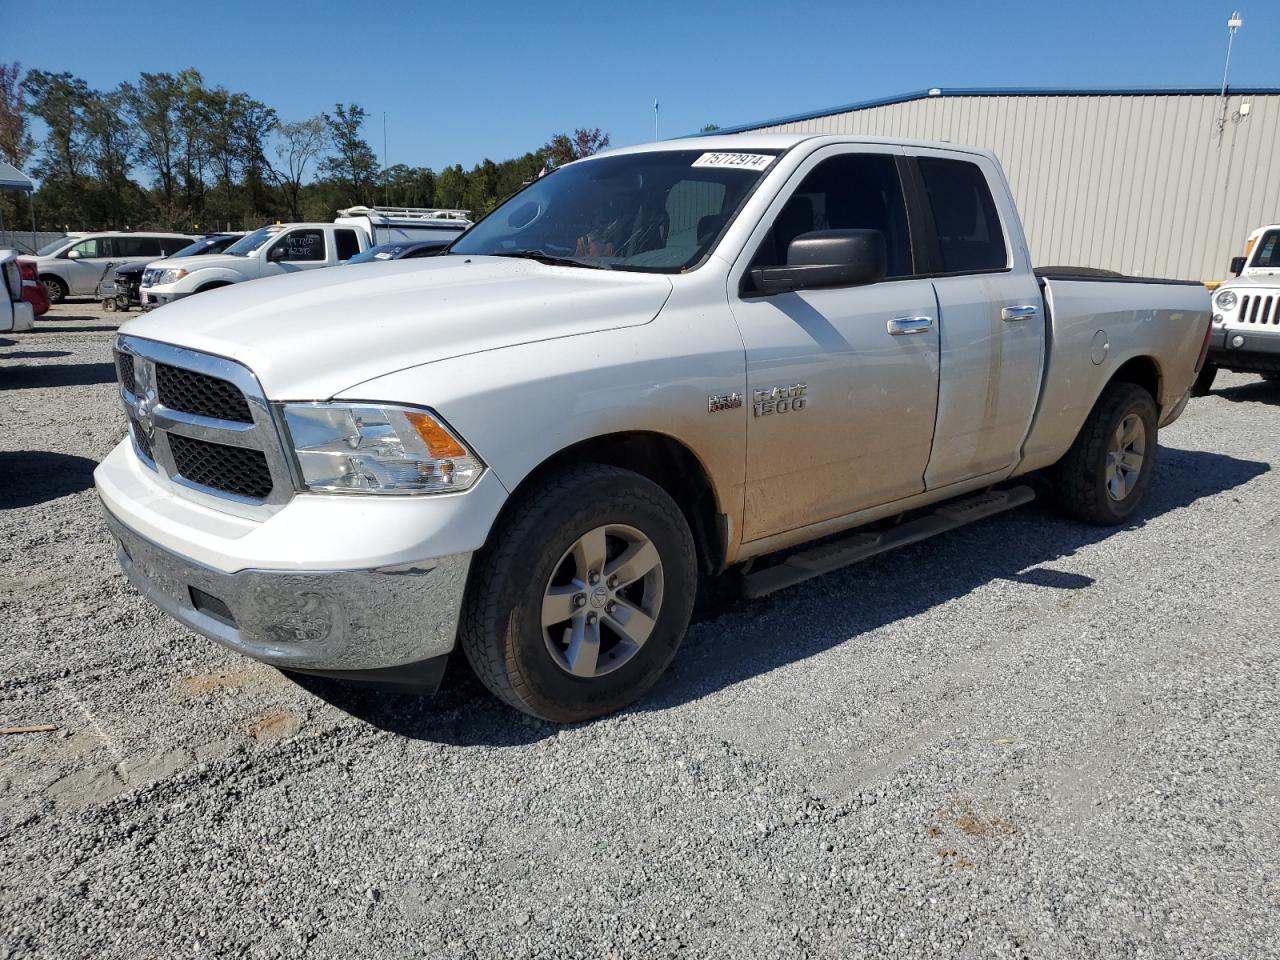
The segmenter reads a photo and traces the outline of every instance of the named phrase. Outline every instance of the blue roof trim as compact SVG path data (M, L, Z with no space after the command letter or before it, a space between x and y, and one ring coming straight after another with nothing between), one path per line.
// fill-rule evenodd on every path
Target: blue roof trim
M740 133L754 131L764 127L804 121L918 100L942 97L1018 96L1064 97L1069 96L1170 96L1185 95L1220 96L1221 88L1145 88L1141 87L1121 88L1052 88L1022 87L994 88L965 88L954 87L923 89L899 95L860 101L818 110L722 128L711 135ZM1280 87L1228 87L1228 95L1280 95Z

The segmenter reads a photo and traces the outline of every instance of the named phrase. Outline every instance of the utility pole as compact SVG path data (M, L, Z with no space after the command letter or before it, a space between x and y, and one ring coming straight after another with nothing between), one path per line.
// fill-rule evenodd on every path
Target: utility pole
M388 155L387 148L387 115L385 110L383 116L384 152L384 171L383 176L384 182L383 186L384 200L384 204L390 205L388 196L389 190L389 185L387 173L387 159Z
M1243 19L1240 11L1233 11L1228 22L1228 42L1221 91L1221 104L1220 113L1217 123L1217 134L1220 142L1223 135L1227 118L1228 108L1228 80L1229 68L1234 38L1238 30L1243 24Z
M659 102L657 98L654 99L654 139L656 142L659 138Z

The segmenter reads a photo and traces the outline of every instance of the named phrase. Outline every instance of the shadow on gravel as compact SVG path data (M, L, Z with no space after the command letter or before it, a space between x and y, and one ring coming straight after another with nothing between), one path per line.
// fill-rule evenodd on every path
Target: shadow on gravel
M0 348L5 347L16 345L18 341L13 340L5 338L0 338Z
M305 690L341 710L379 729L415 739L460 746L519 746L532 744L556 733L561 727L523 715L495 700L475 678L460 651L454 652L439 692L433 696L396 693L304 674L286 673L287 677Z
M0 360L31 359L51 358L62 357L71 355L70 351L51 350L53 351L23 351L12 353L0 354ZM6 345L0 342L0 346Z
M114 381L116 377L114 366L110 363L52 364L34 366L24 365L9 367L0 363L0 390L15 390L100 384ZM6 358L0 354L0 361Z
M1140 515L1125 526L1106 528L1090 527L1067 520L1037 504L884 555L756 601L736 600L725 605L720 615L693 628L671 670L636 710L664 710L820 652L898 620L909 618L1000 578L1068 591L1091 587L1092 578L1042 567L1203 498L1242 486L1271 469L1269 464L1212 453L1160 447L1156 477ZM777 633L778 624L788 624L785 635Z
M78 333L115 332L119 327L115 325L71 326L53 326L41 325L37 327L37 332L62 333ZM97 318L85 317L81 318L75 317L59 317L60 320L76 320L81 319L88 320Z
M15 452L0 452L0 476L5 480L0 486L0 510L32 506L85 490L93 485L93 471L97 465L95 461L79 456L43 451L19 451Z
M633 711L665 710L826 650L896 620L906 619L1000 578L1063 591L1088 589L1095 582L1089 577L1042 566L1201 499L1240 486L1269 471L1269 465L1206 452L1160 448L1159 470L1142 516L1122 528L1093 528L1070 522L1038 507L1007 514L827 575L760 600L725 599L733 591L719 588L711 597L700 597L700 612L670 671ZM561 727L530 719L498 703L475 678L457 650L436 697L400 695L304 675L289 675L302 688L373 726L411 738L458 745L521 746L553 736ZM715 582L724 588L728 577Z
M1253 402L1280 405L1280 381L1268 381L1260 380L1254 382L1213 391L1211 395L1218 396L1234 402Z

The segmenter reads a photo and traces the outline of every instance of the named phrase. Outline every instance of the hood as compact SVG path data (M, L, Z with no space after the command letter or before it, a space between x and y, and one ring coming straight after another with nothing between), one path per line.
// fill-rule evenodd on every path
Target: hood
M647 323L655 317L671 292L671 282L665 275L551 266L528 260L460 255L431 259L347 265L246 282L180 300L124 323L119 332L232 358L251 368L272 400L324 400L362 382L406 368L481 351ZM192 261L222 258L193 256Z
M1214 293L1226 289L1234 290L1240 293L1247 293L1256 288L1268 288L1273 289L1280 286L1280 269L1274 270L1267 269L1250 272L1222 283Z
M159 268L174 268L181 267L190 273L200 269L214 267L241 270L250 258L218 253L197 255L175 259L171 258L149 262L148 266L155 266Z

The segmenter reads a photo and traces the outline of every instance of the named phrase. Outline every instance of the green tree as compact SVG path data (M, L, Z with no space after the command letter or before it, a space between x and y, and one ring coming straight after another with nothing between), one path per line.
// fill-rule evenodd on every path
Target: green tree
M610 143L610 135L597 128L591 129L577 128L572 135L563 133L554 135L542 148L543 155L552 166L559 166L596 153L608 147Z
M701 133L713 133L718 131L722 128L718 124L712 123L706 123L700 130Z
M10 64L0 64L0 156L8 162L21 169L34 152L35 144L29 130L29 119L27 115L21 67L18 62Z
M367 116L366 111L358 104L345 105L337 102L334 114L323 114L334 155L324 158L320 169L343 188L349 204L371 203L374 183L377 177L379 167L376 156L361 132Z
M328 138L328 128L322 115L300 121L279 123L275 129L275 153L283 165L272 170L282 189L290 218L296 220L302 220L302 204L303 184L308 168L327 148Z
M188 135L198 122L194 117L192 74L197 81L200 75L192 69L177 77L169 73L142 73L137 85L128 84L121 86L129 115L138 136L138 162L155 176L162 197L166 215L173 216L179 172L184 172L188 199L192 188L192 144Z

